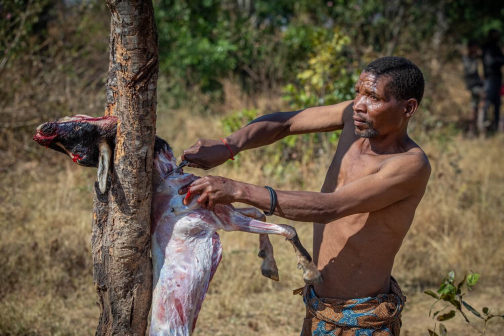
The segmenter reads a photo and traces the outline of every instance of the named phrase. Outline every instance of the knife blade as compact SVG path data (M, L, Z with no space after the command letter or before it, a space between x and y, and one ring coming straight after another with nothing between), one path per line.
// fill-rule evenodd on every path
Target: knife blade
M171 175L171 174L177 170L178 170L188 165L189 163L189 161L185 160L183 161L174 169L165 176L167 176Z

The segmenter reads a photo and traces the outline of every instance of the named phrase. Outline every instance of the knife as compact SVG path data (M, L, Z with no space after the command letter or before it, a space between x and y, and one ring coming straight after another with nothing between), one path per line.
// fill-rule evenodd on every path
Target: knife
M190 162L186 160L183 161L174 169L165 176L167 176L171 175L171 174L177 170L178 170L188 165Z

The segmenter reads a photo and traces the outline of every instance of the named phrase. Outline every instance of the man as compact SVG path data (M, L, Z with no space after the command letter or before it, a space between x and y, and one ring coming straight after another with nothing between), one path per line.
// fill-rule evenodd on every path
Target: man
M209 176L196 180L187 188L180 189L180 193L190 192L187 202L192 201L194 195L199 195L198 201L211 210L217 204L240 202L248 204L291 220L314 223L314 260L323 276L323 283L305 287L304 294L307 312L302 335L381 335L399 335L400 315L405 299L391 274L394 259L411 224L417 207L424 193L431 171L428 159L421 149L407 134L408 123L417 110L424 92L424 81L421 71L408 59L397 57L384 57L371 62L361 74L355 87L356 95L354 100L330 106L317 107L293 112L274 113L260 117L222 141L202 139L185 151L182 158L191 162L192 167L211 168L221 164L241 151L270 144L289 135L342 130L337 150L327 173L321 192L287 191L276 190L276 196L266 188L220 177Z
M480 114L483 112L481 104L483 103L484 99L483 81L481 79L478 70L478 63L479 59L478 50L478 43L471 39L468 43L468 54L463 56L464 76L464 80L467 88L471 94L471 118L469 128L469 135L474 137L477 127L480 133L484 133L485 129L484 125L477 125L477 120L483 120Z
M492 130L497 130L504 133L504 122L500 122L500 107L501 99L500 95L502 83L502 75L501 68L504 64L504 56L499 45L500 37L500 32L495 29L490 29L488 36L488 42L482 47L483 53L483 61L485 81L484 85L486 98L485 103L484 110L479 122L482 126L486 121L487 115L491 104L494 108L494 118L492 126Z

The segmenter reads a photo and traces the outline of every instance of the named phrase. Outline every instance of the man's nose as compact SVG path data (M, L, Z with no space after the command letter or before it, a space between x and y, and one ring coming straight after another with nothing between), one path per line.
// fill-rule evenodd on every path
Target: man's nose
M365 113L367 112L367 110L365 102L365 97L361 95L359 95L354 99L354 103L353 108L354 112Z

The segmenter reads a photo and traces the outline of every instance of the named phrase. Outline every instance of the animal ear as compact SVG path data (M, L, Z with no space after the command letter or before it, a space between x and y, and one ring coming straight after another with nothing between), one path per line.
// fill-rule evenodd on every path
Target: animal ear
M98 166L97 177L99 185L100 193L104 194L106 190L107 178L110 165L111 155L112 157L111 149L107 142L103 141L99 146L99 161Z

